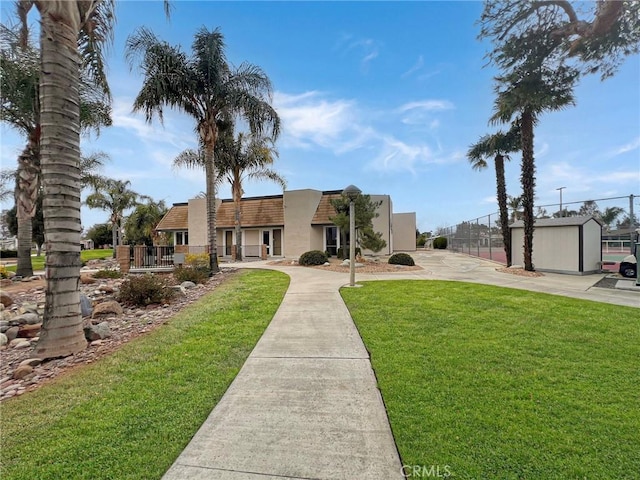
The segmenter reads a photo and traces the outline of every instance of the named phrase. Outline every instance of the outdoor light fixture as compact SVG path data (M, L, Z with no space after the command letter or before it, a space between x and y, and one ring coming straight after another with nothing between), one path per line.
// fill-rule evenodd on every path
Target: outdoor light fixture
M349 207L350 227L350 246L349 250L350 264L350 281L349 285L354 288L355 284L355 203L354 203L358 196L362 193L360 189L353 185L349 185L342 192L350 201Z

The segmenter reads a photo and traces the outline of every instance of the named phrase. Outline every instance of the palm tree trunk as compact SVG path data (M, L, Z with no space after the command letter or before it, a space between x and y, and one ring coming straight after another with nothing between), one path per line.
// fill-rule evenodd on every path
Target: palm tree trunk
M498 203L502 237L503 237L503 245L506 256L507 266L511 266L512 262L511 251L511 244L510 231L508 223L508 215L507 198L505 174L504 163L504 155L497 154L494 161L496 174L497 192L497 199Z
M214 151L215 141L205 146L205 161L206 183L206 197L207 211L208 233L209 252L210 258L210 268L213 273L219 272L217 249L216 212L216 192L215 188L216 180L216 174L214 162Z
M16 276L29 277L33 276L33 272L31 259L32 237L32 219L24 210L18 201L16 210L17 222L17 259Z
M533 143L534 138L533 123L533 114L529 109L525 109L522 114L522 157L521 176L522 198L524 233L524 268L528 271L534 271L534 266L532 261L533 247L534 221L535 221L534 212L535 176L534 152Z
M29 140L28 144L18 158L18 167L16 179L16 196L17 238L17 262L16 275L24 277L31 277L33 273L31 258L31 251L33 243L32 219L35 214L39 185L38 134L34 131Z
M236 261L242 261L242 252L241 229L241 188L239 180L241 176L236 167L236 172L234 172L233 193L235 216L234 221L236 241Z
M79 71L80 61L77 44L79 27L75 2L44 2L37 4L41 15L41 63L40 94L42 131L41 144L41 163L43 186L43 211L47 252L45 305L41 335L34 353L41 359L60 357L77 353L86 348L87 342L84 335L80 306L79 279L80 275L80 241L81 229L80 206L79 91Z
M112 247L114 251L114 254L117 249L118 239L117 229L117 225L115 221L112 221Z

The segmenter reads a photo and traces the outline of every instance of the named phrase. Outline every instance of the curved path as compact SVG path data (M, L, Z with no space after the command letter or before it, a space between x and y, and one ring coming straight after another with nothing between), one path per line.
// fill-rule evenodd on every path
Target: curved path
M401 464L367 351L339 294L339 288L348 282L348 274L323 271L281 264L277 266L262 261L241 265L248 268L269 268L283 271L291 277L290 287L273 319L228 390L184 451L165 475L164 480L203 479L244 480L311 479L353 479L390 480L403 478ZM542 277L530 278L496 272L496 263L444 251L412 254L424 270L379 274L357 274L357 280L406 279L433 279L468 281L524 289L616 304L640 307L640 293L633 291L593 288L602 275L580 276L546 274Z

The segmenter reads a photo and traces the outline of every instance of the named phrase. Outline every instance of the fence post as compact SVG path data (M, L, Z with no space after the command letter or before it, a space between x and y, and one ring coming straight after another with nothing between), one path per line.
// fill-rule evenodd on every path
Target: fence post
M488 229L489 249L489 259L493 261L492 252L492 240L491 221L491 216L489 213L488 218Z
M130 269L130 245L120 245L116 247L116 259L120 269L121 273L128 273Z
M631 227L630 236L630 254L632 255L636 252L635 247L635 231L636 223L635 225L634 206L634 196L632 193L629 197L630 226Z
M261 247L261 257L259 257L263 260L266 260L267 258L267 246L266 244L262 244Z

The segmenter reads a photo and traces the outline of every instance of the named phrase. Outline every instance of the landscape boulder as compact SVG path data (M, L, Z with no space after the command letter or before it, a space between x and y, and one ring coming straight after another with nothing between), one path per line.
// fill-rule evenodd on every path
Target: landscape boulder
M4 307L8 307L14 303L12 296L8 293L4 291L0 291L0 302Z
M117 315L118 316L123 314L123 309L117 301L111 300L109 301L103 302L96 305L93 310L92 318L103 316Z
M84 327L84 333L87 340L91 342L102 339L107 338L111 336L111 331L108 322L104 321L96 325L89 324Z

